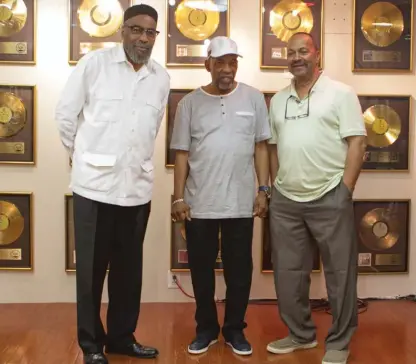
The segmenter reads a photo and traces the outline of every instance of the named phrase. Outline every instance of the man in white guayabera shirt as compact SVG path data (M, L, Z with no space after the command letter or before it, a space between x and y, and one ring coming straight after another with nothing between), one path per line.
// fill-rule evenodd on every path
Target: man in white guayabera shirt
M214 298L215 288L215 277L214 268L218 252L218 235L221 228L221 248L225 280L227 287L225 317L222 333L227 343L236 354L248 355L253 352L242 331L247 326L244 319L250 293L252 274L252 241L254 216L264 217L267 211L268 181L269 177L267 141L271 136L268 121L268 112L263 93L250 86L235 80L239 54L235 42L225 37L218 37L211 40L205 65L212 78L212 82L195 90L183 98L178 105L171 145L176 152L174 176L174 199L171 217L176 221L185 220L189 263L196 302L196 337L188 347L189 353L196 354L206 352L211 344L216 343L220 330ZM256 198L256 172L259 186Z
M312 269L313 239L318 244L323 263L329 300L333 319L332 326L328 333L325 344L326 353L321 364L346 364L349 354L348 347L357 326L357 245L355 232L352 194L360 172L366 147L366 129L359 100L352 87L332 79L321 73L318 64L320 55L316 43L308 33L297 33L288 41L288 67L294 77L292 83L274 96L270 104L270 119L272 135L270 146L271 179L274 183L269 214L273 263L280 316L289 329L289 336L271 343L267 347L268 351L277 354L286 354L295 350L313 348L317 346L315 325L312 320L309 299L310 274Z
M131 6L125 11L121 32L123 43L114 47L96 50L82 57L68 79L56 108L56 118L61 140L73 161L71 187L74 197L74 224L75 230L78 342L84 354L84 364L107 364L108 360L103 352L104 346L107 353L118 354L140 358L154 358L158 356L158 349L137 344L134 334L139 316L142 284L143 245L150 214L154 175L153 157L155 142L162 120L170 87L170 78L166 70L151 57L157 34L158 13L153 7L143 4ZM100 317L101 297L108 266L108 290L109 298L106 333Z

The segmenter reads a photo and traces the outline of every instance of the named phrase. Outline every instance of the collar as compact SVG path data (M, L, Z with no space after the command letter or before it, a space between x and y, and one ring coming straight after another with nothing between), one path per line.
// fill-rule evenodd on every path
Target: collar
M315 83L312 87L310 91L310 94L317 91L323 91L325 88L328 77L324 74L324 71L321 71L319 76ZM290 95L297 97L298 97L295 86L295 80L296 79L292 78L290 88Z
M126 62L129 63L124 50L123 44L121 43L115 47L114 52L113 62L118 63ZM150 72L156 72L155 66L153 61L154 60L150 59L149 60L145 65Z

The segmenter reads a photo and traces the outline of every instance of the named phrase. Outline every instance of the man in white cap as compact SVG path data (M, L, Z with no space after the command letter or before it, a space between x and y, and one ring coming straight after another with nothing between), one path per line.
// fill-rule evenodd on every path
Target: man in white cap
M176 152L174 175L174 200L172 208L173 221L185 221L189 264L196 303L196 337L188 347L188 352L194 354L206 352L211 345L216 343L220 332L215 301L215 273L214 269L219 248L218 234L221 230L221 249L225 282L227 286L225 316L222 332L226 342L236 354L247 355L252 354L252 349L243 332L247 325L244 320L250 293L252 277L252 241L254 216L264 217L267 212L268 183L269 175L267 141L271 136L268 120L268 111L263 94L255 88L235 80L239 54L236 43L227 37L217 37L211 40L205 65L212 78L212 82L195 90L184 97L178 105L173 132L171 146ZM259 186L256 193L256 173Z

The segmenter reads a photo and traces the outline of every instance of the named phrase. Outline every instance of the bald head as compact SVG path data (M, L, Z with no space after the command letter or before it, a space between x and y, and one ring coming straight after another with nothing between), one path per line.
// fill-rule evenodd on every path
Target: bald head
M312 44L312 45L315 50L319 51L319 47L316 41L313 36L309 33L305 32L299 32L292 35L293 36L289 39L289 43L292 39L292 41L300 37L301 38L306 39L307 37Z
M288 58L287 56L289 70L295 78L305 78L312 77L319 67L320 53L317 44L312 35L305 33L295 33L289 40L287 45L288 53Z

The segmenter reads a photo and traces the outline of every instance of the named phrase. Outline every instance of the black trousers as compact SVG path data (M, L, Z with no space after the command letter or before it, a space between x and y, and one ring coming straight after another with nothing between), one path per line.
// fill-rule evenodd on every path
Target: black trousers
M195 318L197 325L196 331L197 335L213 339L219 335L220 327L218 321L216 305L214 298L215 294L215 264L219 249L218 238L218 232L221 227L221 249L226 287L226 301L224 323L222 330L223 335L226 340L237 332L241 332L247 325L244 320L250 294L253 268L252 255L253 218L229 219L193 219L185 222L188 256L189 264L196 303L196 309Z
M84 353L101 351L107 343L125 344L134 341L134 333L138 319L140 307L142 284L142 268L143 244L150 211L150 203L140 206L124 207L102 203L90 200L73 193L75 236L76 260L77 323L78 327L78 342ZM107 334L106 336L100 316L100 309L103 287L107 269L109 268L108 284L109 302L107 316Z

